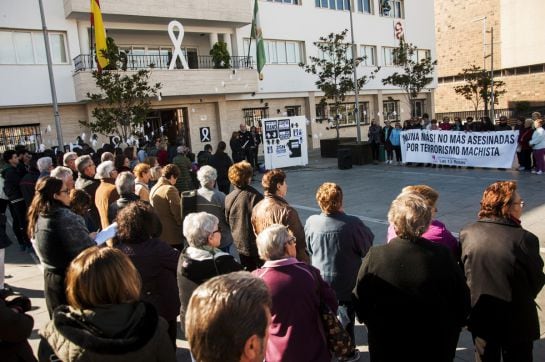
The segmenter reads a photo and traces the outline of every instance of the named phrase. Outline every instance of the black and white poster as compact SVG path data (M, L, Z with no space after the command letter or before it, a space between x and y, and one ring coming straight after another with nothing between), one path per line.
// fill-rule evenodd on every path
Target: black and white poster
M199 131L200 137L200 141L204 143L205 142L211 142L211 140L210 127L200 127Z
M307 119L303 116L286 117L263 120L264 130L264 147L265 165L267 169L295 166L302 166L308 164L308 146L306 136L306 125Z

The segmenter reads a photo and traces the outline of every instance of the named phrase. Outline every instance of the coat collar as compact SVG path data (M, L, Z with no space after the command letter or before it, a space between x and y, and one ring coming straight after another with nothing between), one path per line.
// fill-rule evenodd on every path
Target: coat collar
M305 264L294 257L288 257L286 258L275 260L269 260L264 263L263 268L270 268L286 266L296 264Z
M498 224L515 227L521 227L521 225L514 221L515 220L500 218L483 218L479 220L478 221L478 222L487 223L491 223Z
M286 200L283 198L274 194L267 192L265 192L264 197L267 198L273 199L279 202L283 203L288 204Z

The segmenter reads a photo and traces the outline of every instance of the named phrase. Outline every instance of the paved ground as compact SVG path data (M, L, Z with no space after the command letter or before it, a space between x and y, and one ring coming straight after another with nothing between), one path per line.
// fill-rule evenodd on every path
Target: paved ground
M307 217L319 211L314 196L317 187L326 180L340 184L343 189L346 212L360 217L371 229L375 235L375 244L385 243L387 224L387 213L390 203L404 186L414 184L427 184L440 191L437 218L443 221L452 232L457 232L466 224L475 220L483 190L489 184L498 180L518 180L519 191L526 203L522 219L524 227L533 232L540 238L542 255L545 258L545 223L542 218L545 213L545 175L539 176L526 173L485 169L436 169L421 167L410 167L383 165L373 165L357 166L349 170L337 170L335 159L322 159L315 154L311 154L309 167L288 170L288 201L297 208L303 224ZM6 250L6 274L10 276L5 282L31 298L34 306L31 313L35 319L35 327L31 340L32 347L37 350L38 341L37 332L47 321L48 317L43 296L43 281L40 268L28 254L19 252L15 245ZM537 301L542 310L539 312L542 335L540 340L534 343L534 361L545 361L545 292L541 292ZM473 348L470 336L467 332L463 332L459 341L456 361L473 361ZM366 328L359 324L356 328L356 341L362 354L359 361L368 361ZM188 342L178 339L178 361L189 361L187 346Z

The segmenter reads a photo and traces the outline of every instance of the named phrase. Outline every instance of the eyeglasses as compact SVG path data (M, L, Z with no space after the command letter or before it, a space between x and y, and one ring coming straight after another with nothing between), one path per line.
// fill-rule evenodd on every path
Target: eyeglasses
M221 229L219 226L218 229L212 232L211 235L212 235L216 233L220 233L221 235Z
M524 200L520 200L519 202L514 202L514 204L516 204L520 205L521 209L523 206L524 208L525 202Z
M296 237L292 236L291 238L287 240L288 245L289 244L293 244L292 245L296 243Z
M66 193L68 195L70 191L71 190L66 189L64 190L60 190L59 193Z

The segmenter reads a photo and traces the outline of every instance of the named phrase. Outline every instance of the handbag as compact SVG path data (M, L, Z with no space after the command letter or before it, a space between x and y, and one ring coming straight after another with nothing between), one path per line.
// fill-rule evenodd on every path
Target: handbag
M317 291L320 299L319 310L319 314L329 351L341 361L349 358L353 356L356 350L355 346L349 334L345 329L337 317L337 316L324 301L321 295L321 290L320 279L312 269L310 268L315 280L317 284Z

